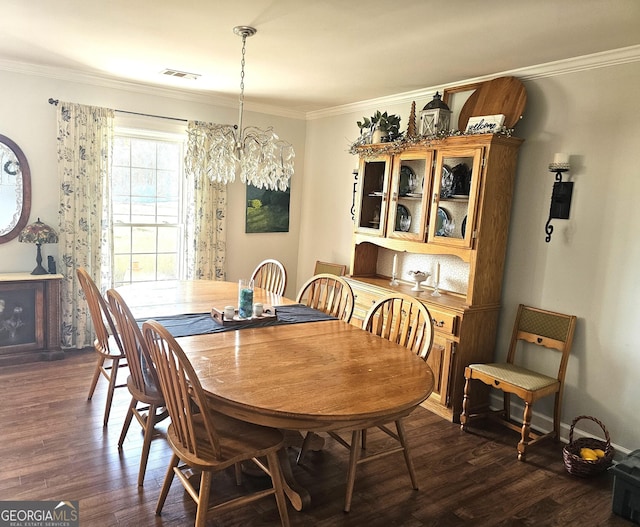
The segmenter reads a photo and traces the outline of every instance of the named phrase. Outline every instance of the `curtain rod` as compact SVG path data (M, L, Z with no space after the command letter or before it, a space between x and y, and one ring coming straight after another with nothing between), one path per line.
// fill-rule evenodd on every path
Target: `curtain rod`
M157 118L171 120L182 122L188 122L188 120L179 118L163 116L156 115L136 112L121 110L116 109L115 112L134 115ZM58 105L59 101L58 99L49 98L48 100L49 104L56 106Z

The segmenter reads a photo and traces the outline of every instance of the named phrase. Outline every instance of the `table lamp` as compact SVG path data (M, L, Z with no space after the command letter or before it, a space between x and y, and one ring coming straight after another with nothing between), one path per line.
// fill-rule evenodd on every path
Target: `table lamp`
M35 222L28 225L19 233L19 242L30 243L35 243L37 247L37 252L36 261L37 265L31 274L36 275L48 274L47 270L42 265L41 245L45 243L58 243L58 235L51 227L44 223L39 219Z

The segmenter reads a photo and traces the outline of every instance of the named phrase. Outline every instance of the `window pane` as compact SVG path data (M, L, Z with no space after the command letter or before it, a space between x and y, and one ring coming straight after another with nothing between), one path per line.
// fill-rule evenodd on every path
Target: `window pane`
M158 171L157 174L158 187L157 192L158 196L165 197L177 197L179 192L179 183L178 174L173 171Z
M117 136L114 138L113 161L113 166L129 166L130 162L130 138L121 136Z
M134 227L132 230L132 251L134 254L147 253L156 253L156 235L157 229L153 227Z
M126 254L131 252L131 227L127 226L119 226L115 225L113 229L114 243L114 254Z
M147 281L152 281L156 280L156 256L155 255L135 255L132 260L132 282Z
M176 271L177 267L177 256L174 252L174 254L159 254L157 259L158 263L157 278L159 280L174 280L178 278Z
M131 166L139 168L156 168L156 141L137 139L132 139L131 144Z
M157 249L159 253L177 252L178 246L178 229L175 227L158 227L158 247Z
M130 283L131 279L130 270L131 265L130 259L130 255L118 255L114 256L114 286L118 286L124 283Z
M157 168L160 170L175 170L175 167L180 165L181 150L180 145L166 142L159 146L157 153Z
M157 204L157 223L166 223L177 224L179 216L179 202L177 198L169 201L159 201Z

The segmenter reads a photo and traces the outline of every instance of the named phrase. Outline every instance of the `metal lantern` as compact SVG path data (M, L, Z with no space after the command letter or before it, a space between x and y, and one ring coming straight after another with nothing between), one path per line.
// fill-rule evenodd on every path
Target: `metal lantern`
M448 131L450 127L450 123L451 111L447 105L441 100L441 96L437 91L433 98L423 109L420 114L421 128L421 135L429 136L436 135L443 131Z

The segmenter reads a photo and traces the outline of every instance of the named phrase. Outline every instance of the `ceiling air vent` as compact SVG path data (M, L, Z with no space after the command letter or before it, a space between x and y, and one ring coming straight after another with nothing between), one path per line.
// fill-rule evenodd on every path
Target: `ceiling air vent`
M185 72L177 70L171 69L166 69L161 72L164 75L181 78L193 80L197 80L200 76L199 74Z

